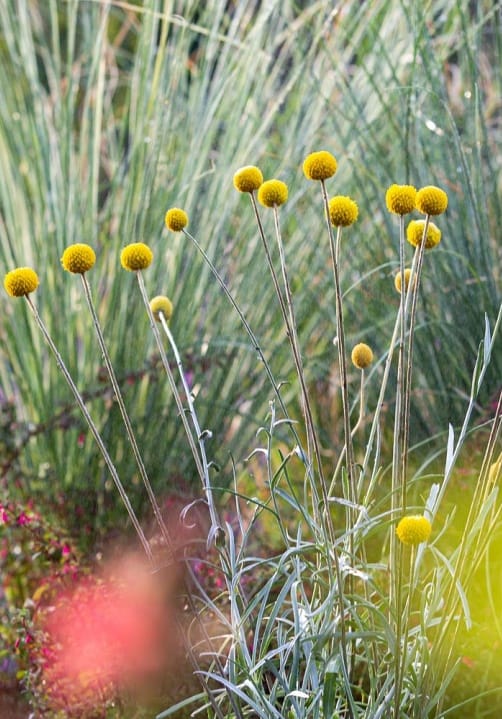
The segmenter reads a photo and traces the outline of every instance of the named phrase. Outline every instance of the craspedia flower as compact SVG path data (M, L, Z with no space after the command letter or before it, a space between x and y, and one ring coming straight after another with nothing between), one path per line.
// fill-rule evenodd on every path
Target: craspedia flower
M166 227L170 230L175 232L179 232L183 230L188 224L188 217L187 213L183 210L178 208L170 208L166 213L165 217L165 221Z
M307 179L320 181L330 178L336 173L337 167L337 162L335 157L328 151L318 151L308 155L305 159L303 165L303 171Z
M331 224L336 227L345 227L354 223L358 217L358 207L354 200L349 197L343 196L334 196L329 202L329 213Z
M425 220L411 220L407 227L406 234L408 242L415 247L419 246L421 243L425 224ZM441 232L437 226L433 223L429 222L427 233L425 240L425 248L430 249L436 246L441 241Z
M416 199L416 209L425 214L432 215L438 215L443 213L447 209L448 199L446 192L438 187L430 185L422 188L417 192Z
M26 267L20 267L22 268L17 268L7 273L4 279L4 287L7 293L13 297L20 297L28 295L38 287L39 283L38 275L33 269Z
M391 213L399 215L404 215L412 212L415 208L415 206L417 191L415 187L410 185L402 185L392 184L387 190L385 198L387 208Z
M61 258L61 262L64 269L69 272L78 274L82 274L92 268L95 263L96 257L94 250L89 245L82 243L76 243L66 248Z
M258 200L263 206L268 207L280 206L286 202L288 198L288 188L286 184L280 180L272 179L262 183L258 190Z
M430 521L424 516L420 515L414 515L412 516L403 517L398 524L396 529L396 533L399 539L403 544L412 545L414 546L426 541L429 539L432 529Z
M153 259L153 254L150 248L144 243L139 242L137 243L132 243L123 248L120 257L121 264L123 268L129 271L136 271L145 269L150 265Z
M402 282L402 276L400 271L394 276L394 285L397 292L401 294ZM411 274L411 269L407 267L404 271L404 275L405 291L407 291L409 286ZM415 276L413 285L415 285L416 279L416 274Z
M242 167L235 172L233 179L234 186L239 192L246 193L251 193L259 189L263 182L263 175L261 171L258 167L251 165Z
M365 369L372 363L373 359L373 353L371 349L367 344L363 343L358 343L353 349L351 354L351 358L354 365L359 369Z
M171 301L168 297L164 296L156 296L150 300L150 308L156 320L160 323L160 313L162 313L166 321L169 321L171 318L173 310L173 306Z

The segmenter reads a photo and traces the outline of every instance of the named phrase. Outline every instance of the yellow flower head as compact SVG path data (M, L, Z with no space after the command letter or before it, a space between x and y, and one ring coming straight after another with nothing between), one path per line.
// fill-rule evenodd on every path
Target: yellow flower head
M399 215L404 215L412 212L415 208L415 204L417 191L416 188L410 185L401 185L393 184L388 189L386 193L386 205L389 212Z
M4 279L4 287L8 294L13 297L20 297L28 295L38 287L39 281L37 274L33 269L25 267L17 268L7 273Z
M425 220L411 220L407 227L406 233L408 242L415 247L419 246L421 243L425 224ZM441 241L441 232L437 226L430 221L429 224L425 241L425 249L430 249L436 246Z
M345 227L354 223L358 217L358 207L354 200L349 197L343 196L334 196L329 202L329 213L331 224L336 227Z
M123 248L120 257L121 264L123 268L129 271L136 271L145 269L150 265L153 259L153 254L150 248L144 243L139 242L137 243L132 243Z
M166 212L165 219L165 223L168 229L175 232L179 232L183 230L188 224L188 217L187 213L183 210L178 208L171 208Z
M96 260L96 256L94 250L89 245L81 243L76 243L66 248L61 258L61 262L64 269L71 273L82 274L92 268Z
M424 516L420 515L414 515L412 516L403 517L398 524L396 531L398 537L401 542L408 545L417 545L428 540L432 529L430 521Z
M327 179L335 174L337 169L337 162L335 157L328 151L318 151L308 155L304 161L303 166L303 171L307 179L314 180L323 180Z
M263 206L268 207L280 206L286 202L288 198L288 186L283 182L276 179L272 179L262 183L258 190L258 200Z
M261 171L258 167L251 165L242 167L235 172L233 179L234 186L239 192L246 193L251 193L258 189L263 184L263 175Z
M401 293L402 279L400 270L394 277L394 282L395 288L398 293ZM407 267L404 271L405 292L407 291L409 286L411 274L411 269ZM416 280L416 276L415 274L413 285L415 285Z
M448 203L448 197L445 191L435 186L427 186L422 188L417 192L416 199L416 209L424 214L433 215L437 215L442 214L446 210Z
M166 321L169 321L171 318L173 310L173 306L171 301L168 297L164 296L156 296L150 300L150 308L156 320L160 323L160 313L162 313Z
M363 343L359 343L354 347L352 351L351 356L352 361L356 368L361 369L361 370L366 368L372 363L373 359L373 353L371 349L367 344Z

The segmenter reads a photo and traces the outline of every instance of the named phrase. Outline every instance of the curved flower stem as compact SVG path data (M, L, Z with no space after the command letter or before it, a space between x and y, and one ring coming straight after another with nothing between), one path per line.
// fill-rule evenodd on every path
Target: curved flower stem
M246 319L242 310L230 292L223 279L213 263L205 251L196 239L189 232L184 229L183 233L194 245L201 255L219 284L221 288L237 313L251 341L253 346L265 368L268 377L285 417L289 419L287 409L281 396L269 365L264 355L257 338ZM300 447L300 440L292 424L289 423L290 428L299 447Z
M90 415L86 405L48 331L30 297L26 294L25 298L43 335L45 340L53 354L57 364L74 396L77 403L85 419L103 457L128 513L132 523L138 535L144 550L150 562L153 564L153 556L149 543L137 518L128 496L124 488L113 463L96 426Z
M135 436L112 364L105 342L93 301L89 283L85 274L81 274L82 282L86 299L91 315L103 357L126 430L141 477L145 487L157 521L165 541L168 548L172 547L172 542L166 525L163 518L138 447Z
M211 530L208 539L208 544L214 539L217 546L221 545L224 541L225 533L218 520L211 487L195 443L190 426L187 420L184 408L166 354L148 299L144 282L141 272L137 271L136 273L141 294L146 308L150 323L166 374L186 433L203 487L205 492L211 519Z
M198 419L191 391L187 383L182 364L181 358L175 341L163 313L159 311L159 318L163 329L167 337L173 352L179 372L180 378L183 385L189 412L197 436L204 475L204 486L210 513L213 528L221 528L216 512L215 505L212 495L211 481L209 474L209 466L205 446L205 441L210 435L209 430L202 431ZM207 542L211 544L211 535Z

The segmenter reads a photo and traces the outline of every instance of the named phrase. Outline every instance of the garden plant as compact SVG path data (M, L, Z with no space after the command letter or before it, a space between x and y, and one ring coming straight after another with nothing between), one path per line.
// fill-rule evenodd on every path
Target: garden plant
M493 150L500 138L500 107L489 104L500 87L500 3L433 2L424 10L403 2L294 3L56 2L43 5L19 0L1 7L4 105L0 112L1 248L5 288L0 369L2 413L3 673L20 681L36 717L258 717L423 718L500 716L500 667L500 503L502 410L500 332L500 162Z

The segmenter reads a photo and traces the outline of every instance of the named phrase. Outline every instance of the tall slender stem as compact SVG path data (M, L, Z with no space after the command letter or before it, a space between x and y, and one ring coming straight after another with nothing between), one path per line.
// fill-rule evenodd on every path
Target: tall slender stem
M94 305L89 283L85 274L81 274L81 278L88 307L90 311L100 347L113 389L133 452L139 471L145 487L157 521L168 548L172 546L172 542L167 528L163 518L144 464L129 417L110 357L104 338Z
M357 501L357 489L354 474L354 465L353 448L350 424L350 408L348 396L348 388L346 354L341 287L339 273L339 251L341 235L341 226L337 231L336 241L330 220L329 203L325 182L321 180L321 187L330 246L335 289L337 336L337 344L341 389L344 426L344 444L346 448L348 483L351 501L354 505Z
M153 555L148 541L139 522L114 465L95 424L91 417L86 405L49 333L30 297L26 295L26 300L43 335L45 340L53 354L60 369L88 425L109 470L113 480L117 488L131 520L149 560L153 563Z
M399 270L401 281L400 301L398 317L399 323L398 360L395 402L393 446L391 488L391 519L395 519L397 507L401 505L403 479L401 475L402 465L401 460L403 449L403 441L404 413L406 404L404 399L406 391L404 370L405 356L406 316L405 308L406 292L404 261L404 215L399 215ZM390 597L389 606L390 614L394 611L396 623L396 635L399 641L399 634L398 630L399 622L398 618L401 611L400 602L401 594L400 590L401 580L401 575L398 571L397 554L397 537L395 533L393 523L391 523L390 531L389 552L390 580L389 593Z
M211 531L208 539L208 543L214 539L217 545L221 544L225 536L224 531L219 522L214 504L211 487L206 475L205 470L197 449L185 412L166 354L154 316L150 307L143 278L141 272L137 271L136 273L141 294L146 308L150 323L161 358L162 363L166 372L171 389L194 457L199 475L205 492L211 519Z
M198 441L204 476L204 488L212 522L212 528L220 528L220 524L217 515L214 500L212 494L211 482L209 472L209 466L205 446L205 441L208 436L208 430L202 431L198 419L192 395L187 383L182 364L181 358L176 343L168 325L164 314L160 312L159 317L162 327L168 339L174 355L185 394L189 413L192 420ZM211 537L207 540L210 544Z

